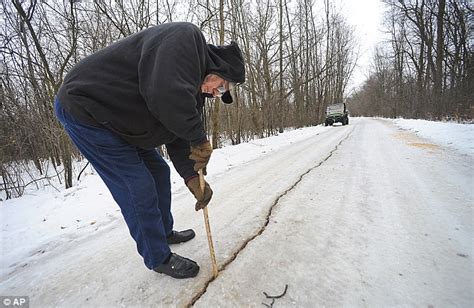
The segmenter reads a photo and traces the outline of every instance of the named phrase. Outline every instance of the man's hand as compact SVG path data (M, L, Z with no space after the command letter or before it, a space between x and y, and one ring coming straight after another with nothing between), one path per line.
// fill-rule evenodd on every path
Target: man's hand
M205 169L206 166L209 161L211 154L213 150L211 145L209 141L207 141L199 145L191 146L191 153L189 156L189 158L195 161L194 168L196 172L202 169L206 170Z
M195 206L195 210L197 211L207 206L210 201L213 194L213 192L209 185L205 180L204 183L205 181L204 193L202 190L200 186L199 176L196 176L187 181L186 184L189 189L191 192L195 197L197 201L196 205Z

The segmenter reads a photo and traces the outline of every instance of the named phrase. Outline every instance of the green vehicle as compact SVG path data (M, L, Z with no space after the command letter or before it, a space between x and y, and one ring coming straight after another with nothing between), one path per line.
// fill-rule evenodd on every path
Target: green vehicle
M349 113L346 107L346 103L336 103L338 104L329 105L327 108L326 113L325 126L332 126L334 123L339 122L343 124L341 125L345 125L349 124Z

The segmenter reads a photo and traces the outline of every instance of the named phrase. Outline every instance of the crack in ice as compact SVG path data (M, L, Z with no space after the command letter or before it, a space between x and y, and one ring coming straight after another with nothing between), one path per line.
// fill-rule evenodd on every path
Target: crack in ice
M343 142L350 137L354 129L354 127L335 147L335 148L331 150L327 156L316 165L312 167L305 172L301 174L298 180L291 186L276 198L272 205L270 207L266 216L264 224L260 228L257 232L246 240L234 253L230 258L225 261L222 265L218 267L218 272L224 271L228 265L234 261L240 253L242 251L246 248L249 243L261 235L265 230L269 223L273 213L274 208L278 205L279 201L297 186L303 179L306 175L315 169L319 167L329 159ZM212 276L203 286L202 288L192 299L185 307L190 307L194 305L206 292L209 285L219 276L215 277Z

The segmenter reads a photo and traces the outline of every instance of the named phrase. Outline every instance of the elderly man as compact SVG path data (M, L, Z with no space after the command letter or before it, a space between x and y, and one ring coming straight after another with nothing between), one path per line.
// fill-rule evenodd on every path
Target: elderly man
M119 41L85 58L71 69L57 95L55 102L56 115L75 145L94 167L107 186L120 208L131 234L137 245L137 249L149 269L178 278L195 277L200 267L193 261L171 252L169 245L188 241L196 235L193 230L173 231L173 217L170 210L171 202L170 170L168 165L156 151L156 147L164 144L174 166L196 199L196 211L208 205L213 193L207 182L202 193L196 171L205 167L210 159L212 148L206 136L201 116L205 97L213 97L225 94L229 100L229 85L244 82L245 72L242 54L236 43L224 46L214 46L207 43L199 28L189 23L169 23L149 28Z

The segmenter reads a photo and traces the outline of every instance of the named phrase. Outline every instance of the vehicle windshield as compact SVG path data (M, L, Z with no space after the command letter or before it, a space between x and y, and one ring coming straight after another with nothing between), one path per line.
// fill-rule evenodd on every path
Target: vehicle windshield
M327 107L327 111L328 113L335 112L343 112L344 108L344 106L341 102L340 104L334 104Z

